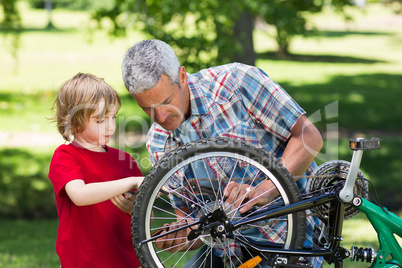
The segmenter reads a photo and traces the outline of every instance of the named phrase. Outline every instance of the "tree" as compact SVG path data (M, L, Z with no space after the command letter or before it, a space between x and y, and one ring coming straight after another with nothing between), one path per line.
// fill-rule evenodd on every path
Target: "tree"
M234 0L230 1L222 0L206 0L202 1L180 0L117 0L113 8L108 10L98 10L94 17L99 21L103 18L109 18L113 23L113 33L117 35L123 35L128 26L144 31L154 38L163 40L174 47L182 63L188 67L196 69L236 61L254 65L256 56L254 51L252 36L255 18L259 18L276 27L276 39L278 46L277 56L284 57L289 53L289 44L295 35L308 35L309 31L306 27L307 21L305 17L305 12L320 12L324 5L324 0L274 0L270 1L262 0ZM329 0L325 2L341 10L343 6L348 5L349 0Z
M20 45L20 34L22 27L21 17L17 8L17 0L0 0L0 6L2 7L2 11L3 15L2 20L0 20L0 25L2 29L6 32L6 34L11 36L11 44L9 48L11 53L14 58L17 58L17 52Z
M196 69L227 62L237 59L250 64L255 64L255 55L252 43L252 31L254 27L254 16L244 8L243 1L230 1L230 5L225 1L210 0L202 1L191 1L157 0L153 1L141 0L119 0L111 10L99 10L95 17L99 20L106 17L113 21L113 33L117 35L123 34L127 26L146 32L153 38L164 40L173 47L184 65L190 69Z

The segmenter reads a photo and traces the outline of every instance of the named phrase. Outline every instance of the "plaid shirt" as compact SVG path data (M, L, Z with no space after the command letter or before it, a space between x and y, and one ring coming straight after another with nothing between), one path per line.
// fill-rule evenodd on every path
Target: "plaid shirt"
M279 160L282 156L293 127L305 112L290 96L261 69L237 63L234 63L202 70L195 74L187 74L190 93L191 114L186 123L190 123L192 127L191 131L195 131L199 139L215 137L227 137L244 140L271 153ZM171 131L167 131L154 122L148 133L147 146L153 165L160 160L164 154L188 142L181 137L186 130L181 128ZM306 179L299 179L297 182L301 192L305 192L307 184ZM231 249L237 256L241 256L240 246L233 242ZM313 162L306 173L310 173L317 165ZM224 254L217 249L215 253L219 256ZM271 238L279 234L270 234Z

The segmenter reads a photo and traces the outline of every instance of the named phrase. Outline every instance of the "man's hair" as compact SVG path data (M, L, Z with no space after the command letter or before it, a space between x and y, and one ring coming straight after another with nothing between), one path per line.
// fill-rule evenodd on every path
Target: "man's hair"
M145 40L133 45L125 54L122 65L122 72L124 84L131 95L139 94L156 86L163 74L167 75L172 83L179 83L179 74L180 64L174 51L171 46L160 40Z
M103 98L105 102L103 110L99 111L99 117L102 118L110 112L119 110L121 105L121 101L116 91L102 79L91 74L79 73L72 78L63 83L53 104L52 110L56 110L54 117L52 119L57 123L57 127L60 133L66 141L71 141L74 134L84 131L90 117L99 107L99 104Z

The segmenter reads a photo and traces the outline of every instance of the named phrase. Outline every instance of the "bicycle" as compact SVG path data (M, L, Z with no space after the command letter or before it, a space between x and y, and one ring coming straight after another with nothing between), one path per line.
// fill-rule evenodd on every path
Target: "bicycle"
M323 257L327 263L343 268L343 259L359 260L371 263L371 267L402 267L402 250L393 234L402 237L402 219L381 206L368 201L368 181L359 169L363 151L380 148L380 138L350 140L350 148L354 151L351 162L337 160L324 163L317 168L311 176L300 178L298 180L308 180L308 192L301 194L294 179L278 160L262 149L258 149L245 142L226 138L214 138L189 143L167 154L147 175L137 194L132 213L132 236L137 255L143 267L191 267L197 265L203 267L210 267L216 254L226 255L226 267L259 267L263 261L270 267L311 267L305 260L311 256ZM359 211L364 212L378 234L379 250L353 247L349 250L341 247L343 221L356 215ZM240 213L239 209L250 201L250 192L268 182L272 184L274 191L264 192L259 196L269 200L264 204L255 204L246 212ZM306 220L313 215L323 222L314 228L312 245L304 245L306 233ZM232 204L226 204L225 188L230 183L238 185L238 199ZM177 242L171 247L167 247L174 240L170 236Z

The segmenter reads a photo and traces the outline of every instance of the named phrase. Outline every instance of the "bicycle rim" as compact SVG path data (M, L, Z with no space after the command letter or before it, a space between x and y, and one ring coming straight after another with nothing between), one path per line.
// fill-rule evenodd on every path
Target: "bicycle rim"
M232 231L227 223L233 223L256 214L264 208L281 206L297 202L300 198L300 194L292 178L277 160L263 151L255 149L244 143L224 139L218 141L226 146L219 148L213 146L216 140L206 142L194 142L169 155L154 168L146 178L138 193L133 210L132 227L133 241L139 259L144 267L223 267L236 267L253 258L258 254L250 248L239 242L236 238L243 238L252 243L268 243L283 248L300 248L304 241L305 214L301 213L287 215L282 217L257 221ZM240 213L239 209L250 200L240 190L234 191L236 198L232 204L227 204L223 195L224 189L230 182L240 185L255 188L268 181L272 182L277 192L267 204L256 204L247 213ZM172 239L162 235L175 229L169 225L174 221L177 227L186 228L186 235L176 236L175 241L184 240L178 244L162 249L157 247L152 237L156 232L160 237L158 242L171 243ZM260 198L272 192L271 188L254 198ZM224 262L217 265L216 261Z

